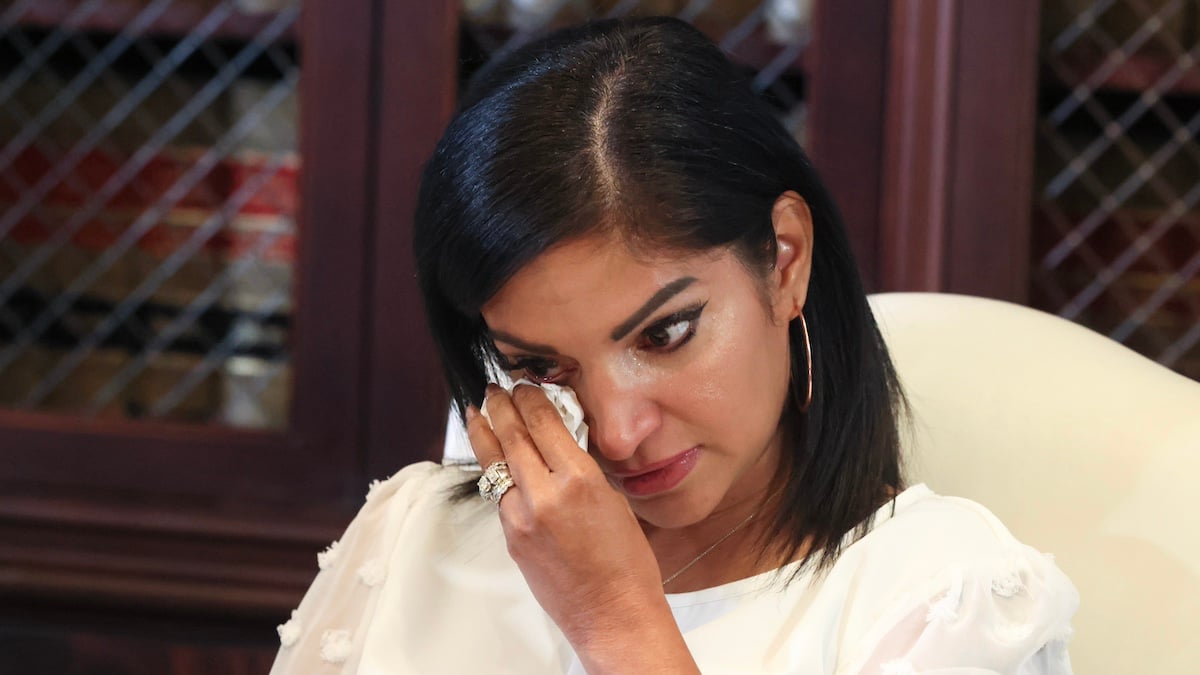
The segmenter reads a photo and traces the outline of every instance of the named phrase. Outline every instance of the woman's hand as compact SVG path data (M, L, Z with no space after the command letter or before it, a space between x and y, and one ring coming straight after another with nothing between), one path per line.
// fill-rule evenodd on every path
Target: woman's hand
M474 452L482 468L506 459L514 484L500 500L500 517L510 553L539 603L570 641L589 672L688 672L680 666L695 668L664 598L657 561L627 501L609 484L596 462L579 448L546 395L536 386L518 385L511 396L498 386L488 385L487 406L494 430L473 407L467 411L468 432Z

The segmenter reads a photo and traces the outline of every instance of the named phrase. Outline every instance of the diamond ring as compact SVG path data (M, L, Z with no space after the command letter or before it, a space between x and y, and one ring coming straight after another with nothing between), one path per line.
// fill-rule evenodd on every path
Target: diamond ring
M494 503L498 503L507 490L512 487L514 483L506 461L501 460L492 463L485 470L478 482L479 493L484 500Z

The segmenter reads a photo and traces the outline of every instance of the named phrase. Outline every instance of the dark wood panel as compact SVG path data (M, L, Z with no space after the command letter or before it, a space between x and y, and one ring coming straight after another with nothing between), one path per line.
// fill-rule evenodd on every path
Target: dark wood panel
M297 460L319 466L341 481L345 494L355 494L364 483L361 461L364 425L361 385L365 370L363 344L366 316L366 270L372 184L371 146L373 53L370 32L375 17L370 3L307 2L302 19L304 42L300 105L302 170L300 191L302 202L301 239L297 262L293 397L290 417L293 430L308 442L308 452L298 453Z
M344 480L335 478L325 465L305 461L305 455L319 454L311 449L314 442L295 432L279 433L245 431L228 428L159 423L85 419L43 413L0 411L0 442L5 460L0 465L0 483L24 483L48 487L107 490L130 490L183 495L219 495L260 498L265 501L287 501L293 499L299 486L313 499L332 499L346 494Z
M227 615L190 616L169 612L113 612L111 607L75 607L42 603L30 604L19 601L0 607L0 675L261 675L268 671L278 647L274 626L279 622L273 618L246 619Z
M151 607L283 616L299 599L317 572L315 554L339 536L356 506L298 505L286 513L234 502L220 506L201 503L184 507L173 500L124 499L50 495L29 490L0 495L0 599L18 596L53 598L75 603L106 603L124 608Z
M886 88L889 3L884 0L837 0L817 2L814 20L814 37L808 62L811 67L808 145L812 158L843 214L853 249L869 290L879 290L879 217L882 176L884 93Z
M1003 3L962 3L958 65L954 86L956 105L953 131L955 138L950 216L953 225L947 245L946 291L998 298L1024 304L1028 301L1030 236L1036 105L1037 45L1040 4L1037 0L1016 0Z
M412 220L419 175L453 109L457 76L457 4L448 0L431 0L418 3L390 2L383 5L379 110L377 197L374 214L371 308L368 359L370 366L367 384L369 471L378 476L390 474L407 463L439 456L448 400L434 347L428 332L415 279L415 263L412 251Z
M881 226L881 290L955 292L1024 302L1027 295L1030 197L1031 191L1038 3L1034 0L1005 3L962 3L951 0L908 0L893 3Z
M937 291L944 286L943 254L948 220L946 194L950 181L952 148L951 121L955 111L952 92L957 44L957 32L960 4L952 0L897 2L893 8L891 35L885 154L883 160L885 180L880 217L880 278L882 290Z

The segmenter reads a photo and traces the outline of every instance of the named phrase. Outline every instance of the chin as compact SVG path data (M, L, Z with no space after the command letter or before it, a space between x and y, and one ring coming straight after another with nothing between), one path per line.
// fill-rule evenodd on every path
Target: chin
M685 517L677 513L673 513L665 514L660 512L648 513L644 513L635 511L639 521L656 529L661 530L673 530L686 528L695 525L703 520L703 517Z
M637 499L627 498L632 510L639 520L659 529L677 529L691 526L703 521L711 515L717 504L705 499L698 499L693 495L689 495L687 489L663 494L650 498Z

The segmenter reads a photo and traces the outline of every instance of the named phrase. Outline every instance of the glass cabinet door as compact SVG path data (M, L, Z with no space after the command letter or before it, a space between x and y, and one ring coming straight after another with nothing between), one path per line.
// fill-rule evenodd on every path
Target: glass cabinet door
M0 483L230 496L283 501L296 489L316 499L348 496L357 468L365 242L367 229L371 8L368 4L286 0L13 0L0 6L0 448Z
M0 83L0 405L10 410L55 413L88 419L143 420L252 429L285 429L289 422L293 277L297 239L299 43L296 39L299 2L54 2L19 0L4 10L2 47L6 53Z
M0 536L1 622L35 612L59 633L76 630L58 609L79 607L116 620L89 622L86 631L120 632L120 618L148 625L181 621L190 627L163 639L201 653L231 634L212 617L253 622L255 650L277 645L274 629L316 574L315 553L327 547L362 503L369 479L397 469L415 429L444 429L444 414L395 421L427 390L433 355L380 332L377 326L423 332L413 313L391 316L383 302L411 283L407 226L411 207L388 201L415 196L415 176L423 158L404 150L427 145L448 112L429 100L451 101L454 75L421 70L428 81L386 80L380 72L421 58L421 39L453 53L450 2L395 3L300 0L0 0ZM430 129L400 128L381 141L381 120L409 120L428 116ZM378 373L382 357L395 354L415 361ZM393 11L415 12L384 32L378 23Z
M1072 0L1044 0L1042 7L1035 199L1033 210L1032 297L1034 305L1088 326L1193 379L1200 379L1200 140L1200 6L1193 2L1131 1L1095 3Z

